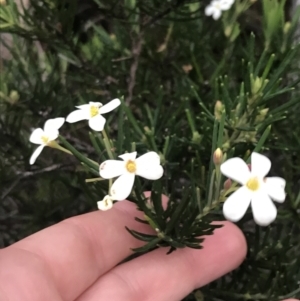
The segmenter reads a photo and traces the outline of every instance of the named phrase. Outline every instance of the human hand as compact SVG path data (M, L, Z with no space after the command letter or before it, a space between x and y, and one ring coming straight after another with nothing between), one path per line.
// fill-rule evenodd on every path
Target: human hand
M151 229L145 225L135 221L134 217L139 215L134 204L124 201L116 203L110 211L104 212L98 211L71 218L28 237L7 248L0 251L0 301L104 301L110 300L117 301L154 300L159 301L180 300L194 289L202 286L218 278L237 267L243 260L246 254L246 243L242 232L233 224L229 222L224 222L224 227L217 229L213 235L206 237L203 250L196 250L187 248L177 250L170 255L166 255L166 249L161 248L117 266L117 264L131 254L130 248L141 246L142 242L135 239L124 229L125 225L136 230L150 233Z

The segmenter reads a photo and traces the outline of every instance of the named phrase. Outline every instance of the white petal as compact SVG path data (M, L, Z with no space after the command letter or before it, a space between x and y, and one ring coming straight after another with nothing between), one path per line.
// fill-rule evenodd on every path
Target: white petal
M82 110L89 111L90 109L90 104L83 104L85 105L74 106L77 108Z
M99 102L89 102L89 106L92 107L90 106L95 106L99 108L103 106L103 104Z
M276 207L268 195L262 190L258 192L253 194L252 202L251 203L254 219L254 220L258 225L263 226L267 226L272 222L274 221L277 215L277 211Z
M43 129L39 128L38 128L34 130L31 135L29 139L30 142L36 144L41 144L43 143L41 139L41 138L44 134L44 133Z
M232 5L231 1L224 1L224 0L220 2L220 6L221 10L226 10L230 9Z
M162 177L164 171L161 165L154 166L148 165L144 165L140 166L137 166L136 175L138 175L144 178L151 180L156 180Z
M214 20L218 20L221 16L222 14L221 10L218 10L216 9L213 14L212 16Z
M206 7L205 10L205 14L206 16L210 16L215 12L215 8L212 6L210 5Z
M252 194L244 185L228 197L223 206L223 213L226 219L235 222L239 221L244 215L246 212L251 200L251 196Z
M136 165L137 171L136 169L136 174L147 179L154 180L156 180L162 177L163 173L163 169L161 165L160 164L160 159L159 155L155 152L149 152L136 159Z
M79 121L84 120L88 120L90 117L88 108L87 110L80 109L72 112L67 116L66 121L70 123L78 122Z
M130 194L134 183L135 175L132 173L124 173L126 174L122 174L113 184L110 191L112 193L110 193L113 199L119 201L125 200Z
M265 156L255 152L253 152L251 156L251 174L258 177L263 178L267 175L270 170L271 166L271 161Z
M102 131L104 127L106 120L103 116L99 115L97 115L93 117L89 120L89 124L90 128L94 130L95 131Z
M50 119L45 122L44 129L45 133L46 133L53 130L57 130L64 124L65 120L65 118L60 118L62 117L58 118Z
M103 200L98 202L97 203L98 209L104 211L111 209L113 206L113 202L112 198L108 195L106 196L105 196Z
M134 152L130 153L126 153L118 156L121 158L125 161L132 160L130 161L135 161L137 153L138 152Z
M156 152L152 151L143 155L136 159L137 166L138 165L143 165L147 164L158 165L160 164L160 158L158 154Z
M283 178L277 177L269 177L264 179L265 184L264 186L268 195L274 200L280 203L283 203L285 199L286 195L285 191L284 191L286 183L286 182Z
M229 178L238 182L242 184L246 184L250 177L250 172L248 167L246 163L240 158L235 157L237 158L232 158L224 162L220 167L222 174Z
M121 104L121 101L120 100L116 98L116 99L111 100L110 102L105 105L101 107L100 108L99 110L100 114L104 114L109 112L113 110Z
M56 139L59 135L59 134L58 130L54 129L51 129L53 130L49 130L48 132L45 132L45 135L48 137L49 141L52 141Z
M124 173L126 172L124 161L116 160L106 160L100 165L99 170L100 176L105 179L110 179L119 176Z
M45 146L46 145L40 145L33 153L30 159L30 163L31 165L34 164L37 158L40 154Z

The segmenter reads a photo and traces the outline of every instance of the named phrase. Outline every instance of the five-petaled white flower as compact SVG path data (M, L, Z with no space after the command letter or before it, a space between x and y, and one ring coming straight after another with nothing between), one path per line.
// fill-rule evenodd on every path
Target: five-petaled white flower
M89 104L86 104L77 106L75 107L79 109L72 112L67 116L66 121L70 123L72 123L83 120L88 120L90 128L96 131L102 131L104 127L106 120L102 115L103 114L107 113L113 110L121 104L120 100L116 98L111 101L105 105L101 105L103 104L99 102L89 102Z
M102 201L97 202L98 209L104 211L111 209L113 206L113 199L110 195L106 195L103 199Z
M265 177L268 173L271 167L271 163L268 158L260 154L253 152L251 156L251 172L246 164L241 158L232 158L228 160L221 165L221 173L244 186L241 187L228 197L223 206L223 213L226 219L235 222L240 220L244 215L251 202L252 210L255 222L259 225L266 226L275 220L277 213L276 207L270 198L280 203L284 202L286 195L284 190L286 182L283 178L277 177Z
M222 10L223 11L229 10L234 2L234 0L213 0L205 9L205 15L208 16L212 16L214 20L216 20L220 18L222 14Z
M113 200L121 201L125 199L129 196L132 189L134 183L135 175L137 175L150 180L156 180L162 177L163 173L163 169L160 163L160 158L158 154L154 152L149 152L143 155L136 159L137 152L131 152L133 153L128 153L118 156L124 161L116 160L108 160L104 162L100 165L100 175L102 178L109 179L116 177L120 177L113 183L110 190L110 194Z
M50 146L52 141L53 141L58 137L59 133L59 129L64 123L65 119L63 118L53 118L55 119L50 119L46 121L44 125L44 129L40 128L35 129L32 133L29 139L32 143L40 145L34 152L31 157L30 160L30 165L34 164L37 158L40 154L45 146Z

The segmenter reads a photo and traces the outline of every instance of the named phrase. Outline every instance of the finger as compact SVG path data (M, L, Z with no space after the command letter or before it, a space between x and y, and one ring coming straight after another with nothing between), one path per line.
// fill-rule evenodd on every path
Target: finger
M134 301L142 300L147 301L153 300L157 301L180 300L187 295L193 290L206 284L218 278L239 266L245 257L247 248L245 239L242 233L236 226L229 222L224 222L224 227L217 229L213 235L207 236L204 242L204 249L198 250L187 248L177 250L166 256L166 249L159 249L116 267L103 276L81 296L77 301L104 301L108 300L121 301L127 300Z
M141 242L132 237L125 229L125 225L132 229L148 233L150 230L149 226L139 223L134 220L135 215L142 218L142 213L138 212L135 205L127 201L116 203L112 210L104 212L98 211L68 219L56 225L39 232L17 243L6 249L10 254L15 251L23 250L31 252L36 257L40 259L42 266L46 266L52 276L55 285L64 300L73 300L85 290L99 277L132 253L130 248L140 246ZM5 282L11 281L14 283L19 275L15 275L12 279L4 279ZM35 272L32 271L28 273L30 275Z

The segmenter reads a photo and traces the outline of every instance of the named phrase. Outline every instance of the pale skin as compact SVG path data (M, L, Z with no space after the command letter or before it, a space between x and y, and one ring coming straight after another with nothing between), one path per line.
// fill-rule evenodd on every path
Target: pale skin
M138 231L151 233L151 229L146 225L134 221L135 216L142 217L141 213L137 211L135 205L127 201L116 203L111 210L104 212L98 211L71 218L28 237L0 251L0 301L105 301L109 300L120 301L153 301L179 301L194 289L201 287L238 267L245 258L247 249L245 238L240 230L233 223L223 221L224 227L217 229L213 235L206 237L203 250L195 250L187 248L178 250L166 256L167 249L159 249L120 265L116 265L131 254L130 248L141 246L142 242L135 239L124 229L125 225ZM285 301L298 301L293 298Z

